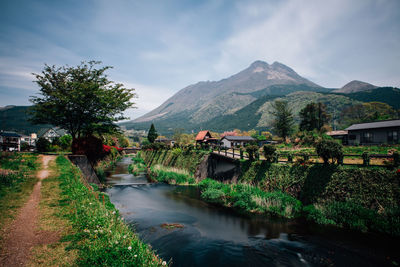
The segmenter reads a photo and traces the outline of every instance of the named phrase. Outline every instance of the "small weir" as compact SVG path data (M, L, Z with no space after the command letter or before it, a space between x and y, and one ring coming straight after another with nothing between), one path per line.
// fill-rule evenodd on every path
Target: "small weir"
M197 187L191 186L175 186L163 184L148 184L145 174L134 176L128 173L128 166L132 161L127 157L118 163L114 171L109 174L107 182L111 187L106 190L115 206L119 209L126 222L138 233L142 240L150 244L156 252L165 260L172 259L172 266L393 266L393 262L400 263L397 246L398 240L367 234L356 233L328 227L323 227L298 220L285 220L260 216L244 216L227 209L219 208L202 201Z

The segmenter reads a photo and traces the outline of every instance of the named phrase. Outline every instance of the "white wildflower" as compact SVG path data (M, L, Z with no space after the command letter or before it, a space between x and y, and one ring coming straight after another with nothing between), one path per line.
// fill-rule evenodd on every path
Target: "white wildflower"
M134 257L136 258L137 256L135 253Z
M166 261L163 261L162 264L164 267L166 265Z
M133 248L130 246L129 245L128 250L131 250Z

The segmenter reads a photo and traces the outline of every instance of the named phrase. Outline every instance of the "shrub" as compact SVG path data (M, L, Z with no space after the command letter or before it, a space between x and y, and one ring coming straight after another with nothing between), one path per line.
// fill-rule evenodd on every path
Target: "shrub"
M254 160L255 158L256 151L257 153L259 148L257 145L249 145L247 146L246 147L246 152L247 152L249 156L249 160Z
M332 140L322 140L318 142L317 142L315 146L318 156L322 158L325 164L329 163L329 159L331 159L332 163L337 162L343 158L343 150L342 145Z
M223 204L224 202L225 197L225 193L222 190L214 188L208 188L201 192L201 197L207 201L212 203Z
M275 152L276 152L276 148L272 145L264 145L263 148L263 153L266 160L270 162L273 160Z
M51 143L46 139L44 137L40 137L36 142L36 148L38 152L46 152L50 150Z

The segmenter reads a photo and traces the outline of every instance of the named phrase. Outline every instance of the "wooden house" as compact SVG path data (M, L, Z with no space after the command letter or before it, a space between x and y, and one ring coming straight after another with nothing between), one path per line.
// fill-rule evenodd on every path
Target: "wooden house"
M208 130L204 130L206 131L201 131L197 134L196 139L196 144L218 144L219 142L219 140L217 138L213 138Z
M348 141L349 145L358 145L356 144L365 145L390 144L398 144L400 141L399 134L400 136L400 120L389 120L385 121L381 121L368 123L354 124L344 130L348 130Z

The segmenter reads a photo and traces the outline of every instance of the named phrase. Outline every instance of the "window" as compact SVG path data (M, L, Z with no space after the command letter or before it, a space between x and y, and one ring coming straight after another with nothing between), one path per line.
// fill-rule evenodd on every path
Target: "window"
M399 136L397 131L390 130L392 131L388 131L387 136L387 138L388 142L395 143L397 143L399 140Z
M349 140L356 140L356 135L349 135Z
M362 136L363 138L363 143L373 143L373 133L369 132L364 132Z

